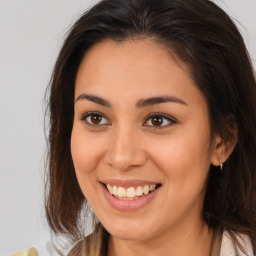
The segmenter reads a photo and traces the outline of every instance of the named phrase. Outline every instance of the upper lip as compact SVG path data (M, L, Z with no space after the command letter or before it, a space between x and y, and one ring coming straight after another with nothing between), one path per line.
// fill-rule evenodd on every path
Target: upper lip
M131 187L135 187L149 185L159 184L161 183L157 182L145 180L132 179L128 180L112 179L106 179L104 180L100 180L100 182L104 184L108 184L112 186L128 188Z

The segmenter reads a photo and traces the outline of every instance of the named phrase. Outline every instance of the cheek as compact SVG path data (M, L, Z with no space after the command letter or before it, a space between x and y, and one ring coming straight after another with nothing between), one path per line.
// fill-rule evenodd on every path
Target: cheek
M178 136L176 133L175 139L173 138L169 141L162 142L161 144L155 145L154 149L152 148L151 158L156 166L158 166L160 170L165 176L165 186L163 187L166 198L164 207L166 212L172 212L173 216L178 218L183 216L183 214L187 213L193 209L197 209L196 212L201 209L205 193L206 183L209 167L210 165L209 152L207 147L209 143L208 137L202 138L200 142L195 138L193 139L189 136Z
M176 133L165 139L157 141L152 145L150 152L151 158L155 165L159 166L166 176L168 180L173 186L171 186L172 190L176 188L182 190L190 186L203 186L207 176L210 165L211 156L210 147L210 134L206 131L195 129L187 129L187 133Z
M72 132L71 139L71 153L73 161L78 182L82 191L84 195L87 199L93 196L91 192L96 184L97 182L97 175L96 170L102 157L104 150L102 146L102 142L94 136L89 136L82 130L74 127Z
M101 157L103 153L102 141L101 141L94 136L89 134L84 131L83 127L74 126L72 131L71 140L71 153L73 161L78 182L83 194L87 201L94 210L95 204L98 200L94 189L98 186L98 182L96 169L99 164Z
M73 128L72 134L71 137L71 153L75 168L77 172L89 173L94 169L95 169L102 153L102 146L98 145L100 144L103 145L94 137L96 136L85 136L87 135L83 133L85 132L80 132L79 129Z

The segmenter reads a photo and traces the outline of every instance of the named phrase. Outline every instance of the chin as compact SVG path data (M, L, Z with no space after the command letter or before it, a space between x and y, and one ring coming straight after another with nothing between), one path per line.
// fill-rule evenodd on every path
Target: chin
M152 234L152 230L146 225L142 225L142 224L137 222L136 220L136 223L127 222L127 220L124 224L124 222L112 224L104 225L104 226L111 235L119 239L125 240L129 240L136 241L148 239L150 238Z
M112 232L110 232L111 235L116 238L123 240L136 241L145 240L149 239L149 236L147 234L146 236L144 232L137 232L131 229L129 230L115 230Z

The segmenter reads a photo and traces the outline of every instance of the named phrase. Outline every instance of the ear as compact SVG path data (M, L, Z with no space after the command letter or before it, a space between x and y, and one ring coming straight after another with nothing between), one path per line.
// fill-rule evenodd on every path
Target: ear
M229 157L233 151L237 143L237 133L235 133L234 136L231 141L225 141L218 135L215 136L213 143L213 150L211 158L211 163L215 166L220 166L220 164L223 164Z

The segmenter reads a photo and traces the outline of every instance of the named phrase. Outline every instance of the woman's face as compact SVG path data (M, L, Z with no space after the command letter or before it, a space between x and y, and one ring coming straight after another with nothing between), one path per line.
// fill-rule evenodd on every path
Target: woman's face
M214 150L211 141L211 135L208 110L206 100L193 81L186 67L158 44L149 40L140 40L118 43L107 40L92 47L86 54L82 61L78 71L75 86L75 111L71 143L71 150L77 177L82 191L97 216L106 229L115 237L131 240L145 240L186 229L201 221L202 210L208 172Z

